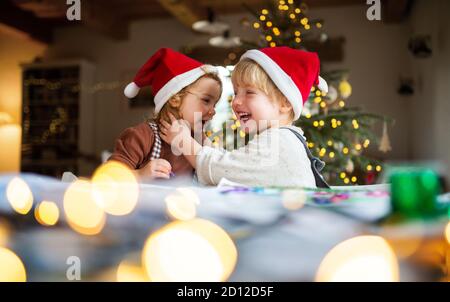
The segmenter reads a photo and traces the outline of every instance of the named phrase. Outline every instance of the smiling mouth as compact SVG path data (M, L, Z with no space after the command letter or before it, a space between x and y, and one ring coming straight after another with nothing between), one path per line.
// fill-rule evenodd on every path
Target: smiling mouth
M246 122L250 120L251 116L251 114L246 112L238 112L237 115L239 120L245 123Z

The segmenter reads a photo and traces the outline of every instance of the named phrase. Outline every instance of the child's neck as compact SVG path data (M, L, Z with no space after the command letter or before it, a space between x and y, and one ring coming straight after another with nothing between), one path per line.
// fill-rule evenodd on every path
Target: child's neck
M276 129L282 127L291 126L293 125L293 121L284 119L282 119L278 121L280 122L275 123L268 125L270 126L261 131L258 131L257 134L259 134L267 130L272 129Z
M293 125L293 121L289 120L283 120L281 121L280 122L279 127L291 126Z
M289 126L292 126L293 122L293 121L287 118L283 118L283 117L279 119L277 123L275 123L268 128L277 128Z

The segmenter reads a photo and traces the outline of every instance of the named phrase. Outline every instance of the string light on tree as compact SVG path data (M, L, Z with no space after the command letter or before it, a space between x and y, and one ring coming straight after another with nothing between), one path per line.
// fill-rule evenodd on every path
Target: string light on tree
M313 24L318 31L323 28L323 20L311 20L306 14L308 7L301 1L297 1L291 0L289 1L278 1L278 5L279 6L274 7L275 12L269 8L264 8L258 12L251 12L257 16L258 21L253 24L253 28L261 32L263 36L267 36L273 27L273 34L277 39L267 41L269 46L274 47L272 42L274 42L278 45L286 45L286 43L280 43L279 39L285 41L285 37L295 37L292 41L289 46L294 47L294 43L299 46L303 41L300 37L302 30L310 31ZM276 7L279 9L276 12ZM285 22L287 20L290 22Z

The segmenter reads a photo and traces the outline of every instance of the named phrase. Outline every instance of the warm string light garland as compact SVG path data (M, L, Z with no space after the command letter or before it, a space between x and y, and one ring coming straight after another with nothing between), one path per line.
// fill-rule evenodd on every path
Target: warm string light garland
M72 85L71 92L76 92L83 91L89 93L98 93L98 92L114 90L121 89L126 85L126 82L121 81L99 82L93 85L77 84L70 81L50 81L46 79L39 79L33 78L35 79L28 79L24 81L24 87L35 86L42 86L46 89L55 91L61 89L63 85Z

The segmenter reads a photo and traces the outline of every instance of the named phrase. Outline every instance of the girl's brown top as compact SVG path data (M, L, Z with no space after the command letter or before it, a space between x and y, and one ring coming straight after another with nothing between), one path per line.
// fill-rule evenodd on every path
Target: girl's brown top
M132 169L139 169L144 167L149 163L152 150L155 140L155 134L147 122L143 122L133 127L130 127L124 130L116 141L115 144L114 151L109 160L114 160L125 164ZM176 176L181 175L192 175L194 171L192 167L183 155L178 156L172 153L170 145L163 141L162 141L160 158L168 161L172 167L172 171Z

